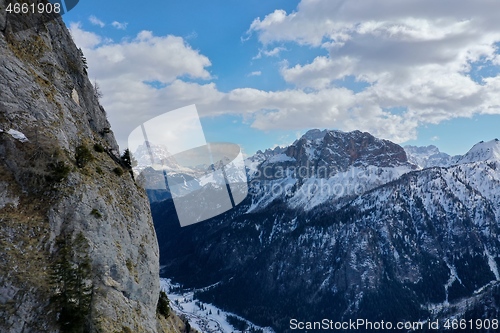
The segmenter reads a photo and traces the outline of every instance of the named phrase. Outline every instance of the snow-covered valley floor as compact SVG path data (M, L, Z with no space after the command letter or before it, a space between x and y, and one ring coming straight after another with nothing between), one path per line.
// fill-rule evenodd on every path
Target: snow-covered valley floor
M190 326L203 333L224 333L241 332L231 325L228 321L228 317L236 317L240 321L245 322L248 327L244 332L269 333L275 333L270 327L260 327L253 324L247 320L237 315L222 310L213 305L201 302L194 298L194 291L181 291L180 286L174 283L169 279L160 278L161 289L166 292L170 301L170 306L179 316L183 316L188 319Z

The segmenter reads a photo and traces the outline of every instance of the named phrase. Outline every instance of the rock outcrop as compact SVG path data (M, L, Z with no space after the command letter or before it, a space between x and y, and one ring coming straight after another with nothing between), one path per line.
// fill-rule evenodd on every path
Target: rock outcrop
M455 164L459 161L462 156L459 155L451 156L450 155L440 151L435 145L431 145L424 147L420 147L408 145L404 147L406 153L408 157L408 161L422 169L432 167L447 167Z
M398 145L386 140L381 140L374 137L371 134L358 131L348 132L320 130L309 130L305 135L289 146L285 152L286 155L296 159L299 165L297 166L311 166L332 168L340 172L346 171L351 166L361 166L370 165L382 167L392 167L407 164L407 158L404 149Z
M313 129L308 132L289 146L284 148L278 147L273 150L268 150L264 153L259 152L254 156L247 159L247 165L250 182L250 191L253 195L249 212L265 210L274 200L282 200L288 207L309 210L327 201L335 205L343 205L351 198L364 192L394 180L403 174L415 170L416 166L408 162L404 149L398 145L389 141L376 138L370 134L357 131L348 132Z
M159 292L158 246L146 194L134 181L117 157L118 147L94 88L86 75L86 62L60 18L49 19L26 15L17 20L10 19L5 12L6 1L0 0L0 265L0 332L62 332L75 330L85 332L156 332L167 324L158 324L156 311ZM19 25L31 28L20 30Z

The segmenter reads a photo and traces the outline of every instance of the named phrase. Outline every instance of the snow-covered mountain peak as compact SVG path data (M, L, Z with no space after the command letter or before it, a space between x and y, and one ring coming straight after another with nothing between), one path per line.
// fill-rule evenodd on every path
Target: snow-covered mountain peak
M312 129L305 133L302 137L303 138L310 140L314 140L323 139L325 136L329 131L325 129L326 130Z
M284 200L291 207L309 210L325 202L336 202L342 198L356 195L396 179L402 175L417 168L407 161L406 153L401 146L386 140L377 139L369 133L358 131L349 132L321 130L311 130L291 145L279 152L265 156L261 153L254 159L255 163L250 166L247 162L250 178L254 180L252 190L254 194L250 211L262 209L276 200ZM275 191L268 191L271 187Z
M405 150L414 153L412 154L417 154L421 155L428 156L435 154L440 153L440 152L439 148L434 145L424 146L414 146L408 145L403 147Z
M415 146L408 145L404 147L404 148L408 158L408 161L422 169L430 167L446 167L455 164L462 156L459 155L455 156L450 156L450 155L440 151L439 148L433 145L419 147Z
M179 164L176 160L173 155L171 155L166 146L162 145L154 144L150 142L144 142L143 144L139 145L135 152L131 153L138 163L134 170L139 175L145 168L160 166L160 168L167 171L167 172L182 173L190 175L194 175L198 173L194 169Z
M144 166L149 166L153 164L158 164L166 160L171 160L171 155L168 150L166 146L162 145L157 145L150 142L144 142L143 144L139 145L135 152L133 152L133 156L137 161L139 167Z
M323 167L334 168L340 171L345 171L351 166L379 166L384 167L399 166L408 164L406 153L402 147L389 141L379 139L366 132L354 131L352 132L311 130L286 149L284 153L297 161L298 166L306 166L314 165L317 167L325 166Z
M482 141L473 146L458 162L459 164L468 163L478 162L492 160L500 161L500 141L497 139L486 142Z

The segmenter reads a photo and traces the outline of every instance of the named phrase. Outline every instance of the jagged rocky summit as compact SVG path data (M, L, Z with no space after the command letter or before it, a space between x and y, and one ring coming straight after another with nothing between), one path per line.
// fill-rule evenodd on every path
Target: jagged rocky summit
M146 194L134 182L129 173L117 158L118 148L104 111L86 74L86 62L60 18L48 19L26 15L17 20L8 19L5 11L6 1L0 0L0 264L0 332L161 332L169 330L165 322L159 323L157 313L159 286L158 246Z
M310 210L328 201L334 205L341 205L344 200L397 178L403 174L416 169L416 166L408 162L406 154L403 148L389 141L377 139L369 133L357 131L349 132L321 130L314 129L308 132L288 147L275 149L264 153L260 152L247 160L251 181L252 203L248 211L256 211L264 209L273 202L279 199L283 200L290 208L298 208Z
M431 145L424 147L411 146L409 145L404 147L406 153L408 158L409 162L416 165L421 169L431 167L445 167L450 166L457 163L462 156L457 155L455 156L451 156L448 154L440 151L438 147Z

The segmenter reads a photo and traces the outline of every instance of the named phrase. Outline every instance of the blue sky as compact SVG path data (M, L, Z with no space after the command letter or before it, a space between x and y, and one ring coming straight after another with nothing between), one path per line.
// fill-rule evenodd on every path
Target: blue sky
M499 54L500 32L495 14L500 12L500 3L483 0L475 2L446 0L437 4L431 0L408 1L395 4L391 0L346 2L338 0L266 1L249 0L185 1L83 1L63 18L88 59L90 80L97 81L104 95L102 99L121 147L125 147L128 133L143 122L164 112L196 103L208 141L227 141L240 144L247 154L277 145L288 145L310 128L323 128L349 130L359 129L401 144L434 145L451 154L462 154L479 141L499 137L500 111L500 58Z

